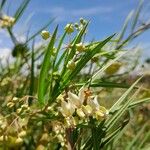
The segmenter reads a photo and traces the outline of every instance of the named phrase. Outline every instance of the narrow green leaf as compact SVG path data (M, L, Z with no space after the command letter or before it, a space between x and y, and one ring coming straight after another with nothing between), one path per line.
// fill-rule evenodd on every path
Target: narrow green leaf
M138 21L139 17L143 4L143 0L140 0L139 5L134 15L133 22L131 28L131 32L133 33Z
M26 8L30 1L31 0L24 0L20 5L16 12L15 11L14 19L15 17L15 22L17 22L24 12Z
M110 112L112 112L116 109L118 108L116 107L120 107L119 106L124 100L132 90L135 86L141 79L143 77L139 78L137 81L136 79L136 83L135 81L133 85L132 83L132 86L124 93L114 105L110 108Z
M46 88L45 90L46 86L46 81L49 69L51 68L49 68L51 61L50 63L50 58L52 54L53 49L55 41L58 28L58 26L57 26L52 36L47 48L44 59L42 65L39 77L38 88L38 98L39 102L41 105L45 103L45 99L44 97L46 90L45 92Z
M144 131L147 126L147 123L145 123L141 129L140 129L138 133L129 144L126 148L125 150L131 150L131 149L138 140L139 139L141 135Z
M109 62L106 64L98 71L94 74L88 82L90 81L91 82L92 82L98 78L100 78L105 70L116 61L121 58L121 57L127 53L128 52L124 52L122 53L114 59Z
M6 0L2 0L0 6L0 12L4 6L6 2Z
M63 85L64 87L67 83L68 82L74 78L81 70L92 57L99 52L100 52L101 48L108 42L109 42L109 40L115 35L113 35L109 37L103 41L98 44L95 48L88 51L83 55L77 64L75 70L74 68L73 72L70 73L66 79L63 84L65 85Z
M29 95L32 96L33 96L34 86L34 42L33 40L32 48L31 61L31 69L30 82L30 86ZM29 105L33 104L32 103L32 98L29 98Z

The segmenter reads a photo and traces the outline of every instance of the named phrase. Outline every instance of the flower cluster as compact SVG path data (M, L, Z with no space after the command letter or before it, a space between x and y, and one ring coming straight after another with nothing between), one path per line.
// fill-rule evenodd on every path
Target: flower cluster
M59 109L59 110L65 119L65 124L66 122L67 127L74 126L76 126L79 122L80 124L80 120L84 121L84 120L88 121L90 117L94 118L97 120L102 120L106 118L108 114L108 110L104 107L99 105L98 98L97 96L93 97L91 94L91 91L83 87L79 90L79 94L77 95L69 91L67 94L68 94L68 97L65 101L64 98L61 102L61 106Z
M5 28L10 27L14 24L15 20L15 18L5 15L2 15L0 19L0 27Z

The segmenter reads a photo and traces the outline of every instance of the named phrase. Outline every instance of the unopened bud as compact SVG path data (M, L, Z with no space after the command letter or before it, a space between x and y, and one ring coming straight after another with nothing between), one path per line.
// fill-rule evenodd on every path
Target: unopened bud
M70 33L74 32L74 28L73 24L67 24L65 28L65 30L68 34L72 34Z
M76 47L77 51L82 52L85 50L85 45L84 47L83 43L79 43L75 45L77 46Z
M67 68L71 70L75 69L76 65L74 61L69 61L67 65Z
M43 38L45 40L46 40L50 37L50 33L48 31L44 30L41 32L42 39Z
M22 130L24 131L22 131L17 135L20 137L25 137L27 135L26 131Z
M12 102L8 102L7 105L7 107L11 108L16 104Z
M15 142L15 144L20 145L23 143L23 139L19 137L18 137Z
M84 118L85 116L84 111L83 113L82 109L77 109L77 113L79 117Z

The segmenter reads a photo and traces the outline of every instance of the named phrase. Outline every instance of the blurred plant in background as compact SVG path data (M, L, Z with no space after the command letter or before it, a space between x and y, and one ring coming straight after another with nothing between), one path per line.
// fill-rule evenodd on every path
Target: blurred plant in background
M150 28L149 22L138 26L138 21L143 2L140 3L138 8L134 12L130 13L126 20L120 33L108 37L101 41L95 41L87 42L86 37L88 33L87 29L90 22L82 18L76 23L68 23L64 28L64 33L58 37L58 25L52 34L47 29L53 20L50 21L38 31L26 39L24 43L17 40L13 28L24 12L30 0L24 0L13 16L8 16L3 12L3 8L7 1L2 0L0 6L0 25L2 29L6 29L14 45L12 52L13 60L7 60L6 62L0 61L0 105L0 149L35 149L39 150L50 149L68 149L72 150L79 149L93 150L104 149L145 149L149 147L149 141L150 137L149 126L150 106L149 108L150 94L149 85L143 73L141 78L137 75L131 76L130 72L134 70L138 66L139 56L138 47L129 48L129 43L138 36ZM40 35L44 39L42 44L36 48L35 44L35 38ZM128 27L131 32L125 37ZM143 65L147 66L148 61Z

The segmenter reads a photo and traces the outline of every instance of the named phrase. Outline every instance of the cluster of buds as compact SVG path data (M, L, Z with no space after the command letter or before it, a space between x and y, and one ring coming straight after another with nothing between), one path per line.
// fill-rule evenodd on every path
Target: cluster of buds
M25 131L22 127L20 123L18 127L17 124L18 123L19 123L17 119L15 118L13 119L11 123L9 123L10 121L13 117L8 119L8 121L5 117L1 116L0 117L0 127L1 125L0 130L0 144L5 143L3 142L7 143L7 147L12 148L13 148L17 146L17 147L22 145L24 141L24 139L27 135L26 129Z
M79 91L79 94L77 95L69 91L67 94L68 94L67 102L66 100L62 100L61 102L61 106L59 109L59 110L64 117L65 118L65 122L67 126L67 127L72 126L76 126L80 121L81 120L85 120L87 121L90 117L94 118L98 120L102 120L106 118L108 114L108 110L104 107L99 105L98 98L96 95L93 99L93 96L91 95L91 91L87 90L86 89L82 87Z
M81 42L77 44L75 44L76 52L76 53L72 60L68 61L67 68L71 70L74 70L76 66L76 61L79 59L77 57L79 53L81 53L85 51L86 49L85 45Z
M80 19L80 23L76 23L74 24L70 23L65 26L65 28L64 28L68 35L69 34L70 34L74 32L74 29L77 29L78 31L82 30L82 28L86 25L87 21L85 19L81 18Z
M60 142L58 143L61 143L61 146L64 147L66 142L65 133L64 125L60 122L59 121L55 121L53 122L52 123L52 130L55 134L56 139Z
M15 18L5 15L2 15L0 19L0 27L5 28L10 27L14 24L15 20Z
M79 23L75 23L75 27L78 31L82 30L82 29L87 23L87 21L85 19L81 18L80 17L80 22Z
M15 108L17 113L18 114L20 115L21 113L22 115L30 112L30 108L27 103L28 98L27 100L26 98L24 99L25 98L20 99L16 97L12 98L7 104L7 107L10 109Z

